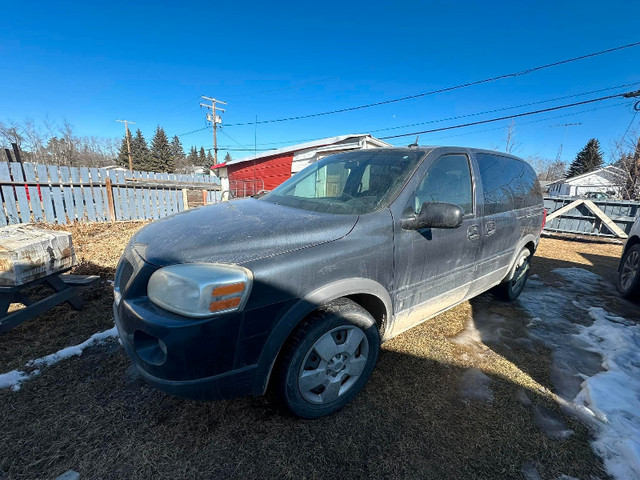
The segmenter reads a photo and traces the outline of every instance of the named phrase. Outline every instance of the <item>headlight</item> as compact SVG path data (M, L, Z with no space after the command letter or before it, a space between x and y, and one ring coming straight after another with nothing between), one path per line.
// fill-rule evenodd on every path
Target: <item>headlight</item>
M238 266L218 264L194 263L192 264L179 264L161 268L153 273L148 284L148 296L153 303L169 311L189 317L198 318L208 317L217 314L239 310L244 307L251 288L252 276L250 271Z

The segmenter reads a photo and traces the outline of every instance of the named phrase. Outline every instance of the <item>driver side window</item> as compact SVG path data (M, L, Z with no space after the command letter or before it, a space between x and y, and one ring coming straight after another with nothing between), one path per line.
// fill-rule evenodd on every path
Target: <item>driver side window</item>
M472 213L473 209L471 171L468 156L461 154L442 155L433 162L414 194L412 208L416 214L420 213L423 203L436 202L450 203L457 205L463 209L464 214Z

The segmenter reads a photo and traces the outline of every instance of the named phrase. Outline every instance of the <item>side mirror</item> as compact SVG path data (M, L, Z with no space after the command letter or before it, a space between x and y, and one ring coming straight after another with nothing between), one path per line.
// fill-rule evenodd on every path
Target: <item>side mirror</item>
M412 213L406 216L402 220L402 228L406 230L416 230L424 228L457 228L461 225L463 216L463 210L458 206L450 203L430 202L424 202L419 214Z

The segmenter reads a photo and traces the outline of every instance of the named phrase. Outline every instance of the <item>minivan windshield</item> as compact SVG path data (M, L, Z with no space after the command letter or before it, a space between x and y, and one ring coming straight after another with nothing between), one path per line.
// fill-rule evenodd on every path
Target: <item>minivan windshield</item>
M369 213L389 205L415 170L426 151L414 150L371 149L328 156L309 166L261 198L261 200L301 209L333 214L360 214Z

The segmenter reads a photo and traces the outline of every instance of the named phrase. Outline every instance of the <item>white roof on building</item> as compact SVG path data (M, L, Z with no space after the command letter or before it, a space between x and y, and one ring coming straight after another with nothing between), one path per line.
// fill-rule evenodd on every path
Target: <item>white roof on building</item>
M273 150L269 150L256 155L243 158L231 161L226 165L231 165L240 163L284 154L299 151L317 148L335 144L353 138L367 138L368 141L381 147L391 147L391 145L368 134L348 134L344 135L326 138Z
M613 165L608 165L608 166L589 172L574 177L568 178L560 179L550 183L549 185L569 183L570 184L579 183L583 180L589 177L594 175L609 174L609 176L619 177L620 176L625 177L625 171Z

